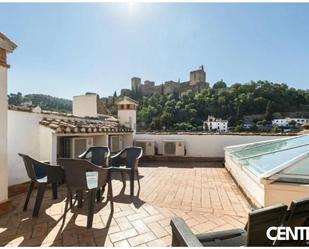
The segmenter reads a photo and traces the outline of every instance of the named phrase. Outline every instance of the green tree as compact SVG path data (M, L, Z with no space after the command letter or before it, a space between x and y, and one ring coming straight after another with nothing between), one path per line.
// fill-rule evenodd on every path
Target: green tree
M18 92L17 94L11 93L8 95L8 100L9 104L13 105L17 105L17 106L21 104L24 100L24 96L23 98L22 93Z
M227 87L226 83L222 80L221 80L217 82L213 85L213 89L217 89L226 88Z
M271 101L268 101L265 113L265 118L267 121L271 121L273 117L273 111L274 113L273 106L273 105Z

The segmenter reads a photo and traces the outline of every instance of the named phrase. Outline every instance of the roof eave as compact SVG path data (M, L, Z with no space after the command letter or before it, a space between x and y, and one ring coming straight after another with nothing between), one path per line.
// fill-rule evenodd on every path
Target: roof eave
M2 33L0 31L0 48L4 49L7 52L12 53L14 49L18 48L17 47L17 45L6 36Z

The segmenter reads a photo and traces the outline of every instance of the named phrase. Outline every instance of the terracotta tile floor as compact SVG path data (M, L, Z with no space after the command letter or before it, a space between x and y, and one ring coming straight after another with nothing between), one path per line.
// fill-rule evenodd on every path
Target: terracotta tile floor
M169 224L171 216L181 216L192 229L196 233L220 230L238 227L243 227L247 219L249 205L244 197L226 170L220 163L183 163L159 162L151 163L144 163L140 169L140 175L141 189L138 194L138 188L136 183L135 197L129 197L129 181L124 192L122 183L116 174L113 181L114 201L114 212L111 216L109 203L104 202L96 204L94 220L92 229L86 229L87 211L87 205L80 209L76 207L67 213L65 221L63 223L63 214L66 190L65 186L60 187L57 200L52 200L50 188L46 192L39 218L32 218L31 213L36 193L34 192L30 201L28 211L23 212L22 208L26 194L22 194L12 198L14 209L10 214L0 217L0 246L117 246L171 246L171 229Z

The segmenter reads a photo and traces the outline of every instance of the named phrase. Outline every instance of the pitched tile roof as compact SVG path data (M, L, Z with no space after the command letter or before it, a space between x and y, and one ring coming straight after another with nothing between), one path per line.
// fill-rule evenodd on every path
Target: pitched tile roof
M109 115L104 115L100 114L97 118L93 117L76 117L71 113L55 112L56 111L41 110L38 114L42 115L42 119L39 123L42 125L50 128L58 133L84 133L119 132L126 132L124 133L132 132L132 129L125 127L120 125L117 118ZM21 106L9 105L9 110L27 112L34 113L34 106Z
M133 131L129 128L122 126L117 122L105 121L90 119L66 119L54 118L44 117L40 122L40 124L51 129L56 131L56 133L99 133L104 132L131 132Z

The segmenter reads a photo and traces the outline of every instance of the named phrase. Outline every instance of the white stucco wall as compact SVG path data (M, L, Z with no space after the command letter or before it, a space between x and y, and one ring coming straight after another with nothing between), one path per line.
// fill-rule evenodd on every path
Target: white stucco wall
M162 155L162 140L181 140L185 141L186 156L191 157L224 157L224 147L229 146L261 141L264 141L279 138L283 138L283 136L270 136L248 135L221 135L199 134L170 134L139 134L139 133L135 135L134 140L155 140L155 145L158 149L158 153Z
M8 166L7 145L7 110L8 106L7 101L7 68L5 67L0 66L0 191L0 203L7 201L8 195Z
M93 145L96 146L108 146L108 135L97 135L99 136L94 136L93 139Z
M75 96L73 98L73 115L79 117L96 117L98 116L97 111L97 95L93 94L91 94L87 95Z
M43 126L39 125L38 130L39 128L39 144L36 145L39 146L39 153L37 156L38 159L42 161L46 161L48 162L55 163L56 161L56 157L57 155L55 150L53 147L55 142L54 140L56 136L52 131L50 128Z
M127 135L123 135L123 148L127 147L128 146L133 146L133 134L125 134Z
M13 185L27 181L28 179L24 165L22 159L16 154L20 153L27 154L36 158L40 158L40 127L39 123L40 119L40 115L35 113L31 113L25 112L8 110L8 151L9 179L9 185ZM46 144L41 148L48 150L47 143L43 143ZM44 156L41 160L45 160Z

